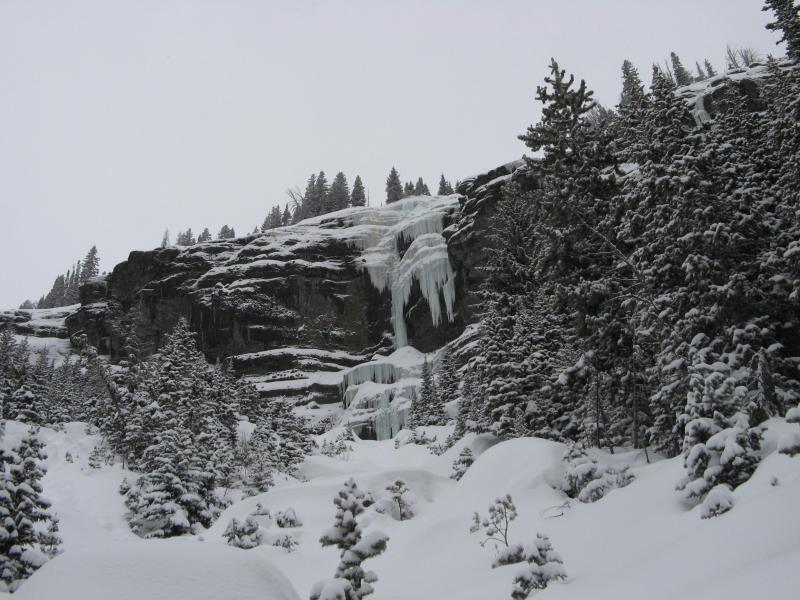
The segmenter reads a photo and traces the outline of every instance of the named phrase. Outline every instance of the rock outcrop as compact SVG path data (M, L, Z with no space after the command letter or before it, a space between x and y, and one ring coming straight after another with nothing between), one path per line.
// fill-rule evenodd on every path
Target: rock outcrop
M103 353L117 360L126 352L126 340L134 339L143 356L154 352L179 318L186 318L197 333L198 343L210 361L230 359L236 371L251 378L264 396L282 396L305 402L330 403L343 399L342 375L354 366L408 344L423 352L432 352L457 337L477 318L473 305L482 274L478 269L488 244L485 223L502 187L521 163L513 163L464 181L453 196L409 198L388 206L351 208L255 235L194 245L131 252L128 260L116 266L110 274L81 288L81 307L66 319L71 339L84 336Z

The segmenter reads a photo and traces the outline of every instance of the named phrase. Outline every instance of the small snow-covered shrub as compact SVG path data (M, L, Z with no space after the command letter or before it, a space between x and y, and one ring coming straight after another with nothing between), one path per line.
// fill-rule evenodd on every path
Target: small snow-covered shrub
M247 517L242 524L236 518L232 518L223 534L229 545L244 549L250 549L261 545L263 541L263 535L256 521L251 517Z
M492 564L492 568L514 564L522 562L525 558L525 550L521 544L514 544L507 547L499 549L494 561Z
M288 528L301 527L302 523L295 513L294 509L290 507L283 511L278 511L275 515L275 521L279 528Z
M513 600L523 600L529 597L531 591L545 589L550 582L567 578L563 565L563 561L558 553L554 551L549 538L545 535L537 533L537 537L533 545L529 546L526 551L525 559L528 564L520 568L513 581L511 596Z
M391 485L386 487L386 491L389 492L389 496L382 501L376 508L376 511L384 514L388 513L392 518L401 521L410 519L415 515L408 500L404 497L410 490L402 480L397 480Z
M260 502L256 504L256 510L250 515L257 516L264 516L271 519L271 515L269 509L265 508Z
M725 484L719 484L709 491L703 503L701 510L701 518L706 519L718 516L732 509L734 505L734 497L729 486Z
M71 452L67 451L65 454L65 461L69 463L73 463L74 461Z
M95 446L89 456L88 464L91 469L99 469L105 465L113 464L113 455L105 443L101 442Z
M397 438L394 444L396 449L402 446L410 444L419 445L426 445L435 444L438 439L434 436L427 436L424 431L418 430L414 430L409 435L404 438Z
M281 547L287 550L288 554L289 553L293 552L295 548L298 544L297 540L292 536L288 534L284 534L275 540L272 545L277 547Z
M440 456L448 450L450 446L446 443L435 443L427 445L428 451L435 456Z
M349 430L342 433L333 441L324 441L320 448L320 453L331 458L339 458L343 460L348 460L353 448L348 442L353 441L353 435Z
M473 454L470 448L466 447L461 452L458 457L453 463L452 469L453 471L449 478L459 481L466 472L467 470L474 462Z
M563 458L568 464L560 486L562 490L569 496L585 503L595 502L605 496L610 490L628 485L635 477L629 470L627 465L617 468L602 464L590 458L584 450L575 444L568 449Z
M684 492L687 499L702 498L718 484L726 484L732 489L748 480L754 472L760 460L759 454L761 437L761 429L748 427L746 415L739 415L734 419L735 425L723 428L724 418L718 415L714 419L706 418L698 418L689 422L686 427L686 439L695 443L689 445L684 457L685 476L675 488Z
M508 532L510 524L517 516L516 508L510 495L506 494L503 498L497 498L489 508L487 517L482 518L476 511L473 516L473 522L469 532L474 533L484 529L484 535L487 537L479 543L483 546L490 541L495 542L495 548L501 543L505 548L509 547L508 536Z
M312 587L310 595L310 600L349 600L352 596L352 586L348 580L339 578L319 581Z

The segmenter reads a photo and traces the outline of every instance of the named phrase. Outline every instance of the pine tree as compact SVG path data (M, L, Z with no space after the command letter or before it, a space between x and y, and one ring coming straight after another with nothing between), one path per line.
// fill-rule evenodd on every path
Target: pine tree
M551 581L562 580L566 579L566 573L563 567L563 561L559 554L554 551L548 537L537 532L537 537L533 545L528 548L525 553L525 560L528 564L526 568L518 572L514 579L511 596L513 600L524 600L535 590L545 589Z
M767 25L767 29L771 31L780 32L782 36L778 43L785 42L787 46L787 55L794 60L800 60L800 15L799 10L794 0L765 0L762 11L772 11L776 20Z
M469 447L465 447L460 453L456 460L453 462L452 469L453 471L449 478L459 481L474 462L473 453Z
M212 240L212 236L208 228L204 228L200 235L196 238L198 243L202 243L207 242Z
M441 398L439 394L430 364L426 357L423 364L419 397L419 401L411 406L414 413L414 420L418 426L437 425L442 425L446 422Z
M286 204L281 218L281 226L289 226L292 222L292 214L288 204Z
M218 233L217 239L231 239L236 237L234 228L228 226L224 224ZM189 229L189 234L191 231Z
M439 364L437 387L442 405L446 405L457 402L459 398L459 381L458 366L454 355L449 346L445 346L442 352Z
M96 246L92 246L88 252L81 265L80 274L80 281L81 285L85 284L91 279L95 277L99 274L99 261L98 252Z
M336 173L336 175L328 193L327 200L327 212L331 212L343 209L348 206L350 198L350 191L346 176L343 172Z
M400 522L413 518L414 514L409 503L403 496L409 492L409 489L403 481L398 479L392 484L386 487L386 491L388 492L393 506L396 505L397 509L397 517Z
M695 81L701 81L705 80L709 77L703 69L703 68L697 60L696 65L697 76L695 77Z
M712 78L716 76L717 74L716 70L714 68L712 63L707 59L705 59L704 64L706 73L708 78Z
M320 171L316 178L312 199L311 207L311 213L314 217L328 212L329 202L329 186L324 171Z
M689 85L695 80L690 73L685 69L676 53L670 52L670 58L672 67L672 71L675 78L675 82L679 87Z
M334 526L323 533L320 542L323 547L334 546L340 550L340 561L334 578L346 580L349 588L345 600L360 600L374 591L372 585L377 581L377 577L372 571L363 571L362 562L383 553L386 548L388 538L384 533L374 532L362 538L362 531L356 518L364 512L365 495L351 477L334 498L336 513ZM322 586L314 586L318 599L321 594ZM316 596L312 590L311 598Z
M419 177L414 187L413 195L420 196L430 196L430 192L428 186L424 183L423 178Z
M438 190L437 194L441 196L446 195L450 195L454 193L453 188L449 182L445 178L443 174L441 174Z
M410 197L415 195L415 188L414 184L410 181L404 184L403 189L403 197Z
M350 200L350 206L366 206L366 201L365 190L361 178L357 175L355 179L351 193Z
M392 168L386 182L386 202L387 204L395 202L403 197L403 188L397 171L393 166Z
M170 245L169 230L165 229L160 246L161 248L165 248L169 246Z

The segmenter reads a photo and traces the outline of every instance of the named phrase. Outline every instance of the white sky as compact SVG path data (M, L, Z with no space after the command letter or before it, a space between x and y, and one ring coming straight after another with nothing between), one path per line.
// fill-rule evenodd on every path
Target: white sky
M286 187L303 186L309 174L324 169L330 180L341 169L351 182L359 173L375 201L382 201L386 174L394 164L404 181L422 176L434 191L441 171L452 181L522 156L525 148L515 137L539 116L534 94L552 55L568 70L585 79L603 104L614 105L619 97L621 60L631 58L649 84L651 64L676 50L687 67L707 57L721 70L726 42L778 53L759 0L489 0L393 1L368 0L0 0L0 308L10 308L48 292L53 279L96 243L104 271L125 258L130 250L157 247L165 227L173 234L190 226L196 234L207 225L214 234L226 222L242 235L261 222L270 206L284 203Z

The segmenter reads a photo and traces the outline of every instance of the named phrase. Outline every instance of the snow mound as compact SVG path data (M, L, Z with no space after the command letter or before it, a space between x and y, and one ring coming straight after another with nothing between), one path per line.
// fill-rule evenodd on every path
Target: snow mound
M14 595L18 600L109 600L218 600L225 599L248 600L299 600L298 596L289 580L275 567L261 556L227 546L183 539L158 541L133 540L102 545L66 553L49 562Z

